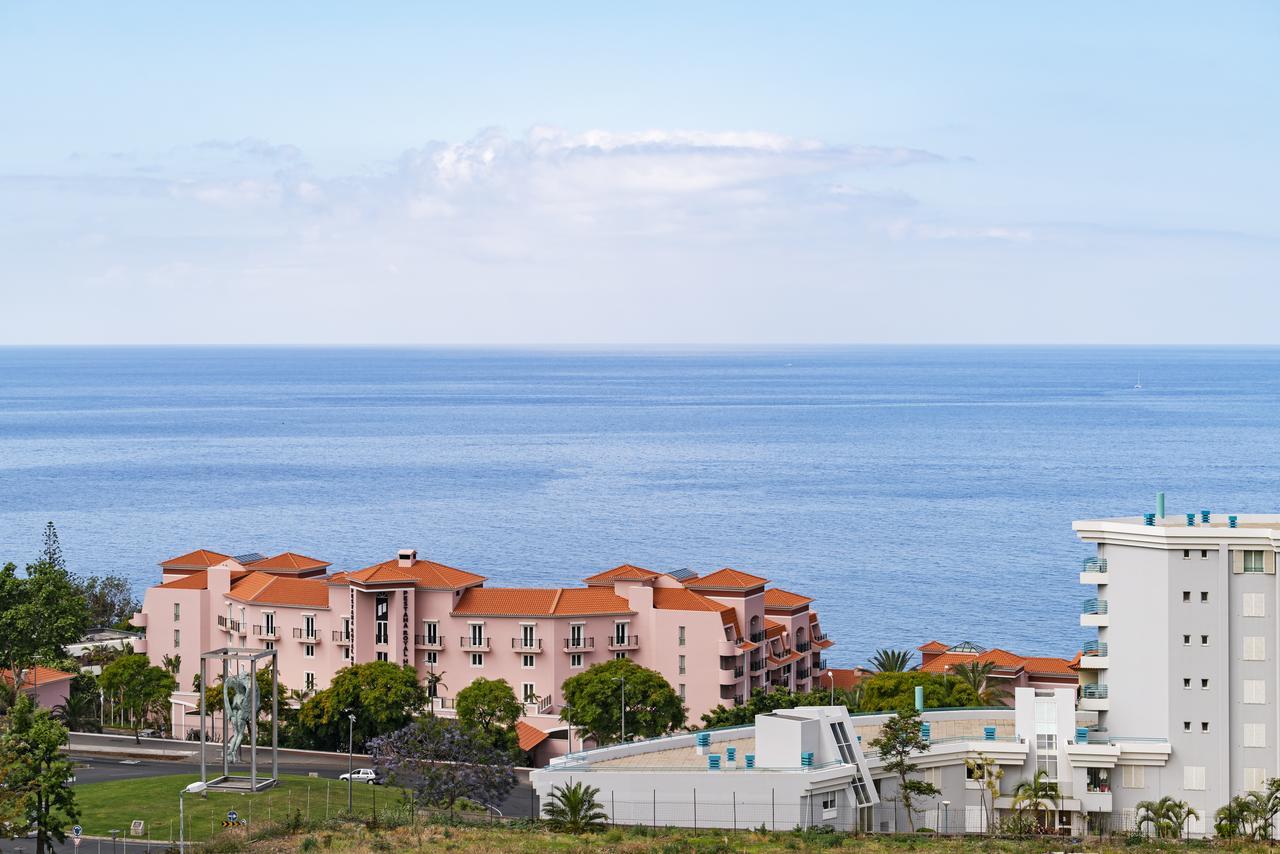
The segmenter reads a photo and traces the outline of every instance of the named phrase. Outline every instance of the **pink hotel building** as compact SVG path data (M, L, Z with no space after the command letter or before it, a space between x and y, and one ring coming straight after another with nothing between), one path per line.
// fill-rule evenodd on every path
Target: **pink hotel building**
M478 677L505 678L526 704L526 724L541 732L560 732L561 682L597 662L623 656L661 673L684 698L691 722L716 705L741 703L756 688L808 691L825 665L822 653L833 644L822 632L809 597L766 586L768 579L726 568L701 577L687 569L665 574L625 564L584 579L587 586L549 589L485 587L486 577L419 558L414 550L401 550L396 558L358 571L330 573L326 562L288 552L272 557L253 554L234 557L202 549L162 562L162 582L146 590L143 609L133 620L147 635L140 648L158 665L168 656L180 656L179 691L173 696L176 737L184 736L182 720L199 705L193 687L201 652L221 647L276 648L281 682L291 689L323 690L338 670L353 663L384 660L415 667L423 681L429 672L443 674L436 707L448 711L457 692Z

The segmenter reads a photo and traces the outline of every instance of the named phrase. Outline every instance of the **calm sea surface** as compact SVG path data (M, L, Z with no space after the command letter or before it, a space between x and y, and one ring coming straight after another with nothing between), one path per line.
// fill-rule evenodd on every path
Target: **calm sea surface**
M817 598L836 664L860 663L874 648L966 639L1029 653L1070 655L1086 635L1078 626L1077 561L1090 553L1069 529L1072 519L1153 510L1153 493L1166 490L1171 510L1275 511L1280 484L1280 350L877 348L803 351L590 353L316 349L0 349L0 561L33 559L45 521L54 520L73 569L124 573L141 588L158 578L157 561L200 546L228 552L295 550L352 570L389 558L400 547L489 576L492 584L559 585L625 561L660 569L740 567Z

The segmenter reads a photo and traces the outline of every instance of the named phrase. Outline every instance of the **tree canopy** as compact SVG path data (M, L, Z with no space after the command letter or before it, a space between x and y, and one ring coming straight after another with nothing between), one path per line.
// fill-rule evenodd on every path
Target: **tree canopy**
M515 731L515 725L523 711L523 706L517 699L513 690L505 679L478 678L457 693L456 700L456 711L459 722L486 738L490 744L502 750L511 751L518 747L518 737Z
M177 682L173 675L163 668L151 665L147 656L142 654L133 654L120 657L104 668L99 680L103 690L115 698L120 708L127 712L135 735L135 741L139 741L138 732L148 719L163 719L170 695L178 688Z
M978 698L972 687L960 679L943 675L917 671L877 673L860 683L861 693L861 712L891 711L914 705L914 688L923 685L926 707L933 708L966 707L978 705Z
M764 714L780 709L786 709L807 705L827 705L830 701L830 692L821 690L799 693L789 691L784 688L776 688L768 692L756 687L747 702L742 705L731 707L720 705L700 717L705 728L712 728L753 724L757 714ZM848 698L846 692L837 692L837 703L846 703Z
M564 681L561 691L567 707L561 713L561 718L584 730L601 745L619 741L622 736L623 679L625 681L626 737L656 737L683 726L686 720L686 712L682 701L668 682L657 672L643 667L628 659L614 659L594 665L583 672Z
M0 570L0 664L11 669L20 678L23 670L44 659L62 659L65 655L63 647L80 639L88 627L89 618L83 598L65 569L48 562L42 561L29 565L21 575L15 564L9 563Z
M77 577L74 581L84 599L90 627L126 628L134 614L141 609L141 603L133 593L132 587L126 579L117 575Z
M64 829L75 823L79 816L73 788L69 784L74 771L71 761L61 748L68 742L68 732L47 710L35 708L30 697L24 695L16 703L0 738L0 763L4 785L0 800L0 813L26 828L25 821L36 832L36 852L49 850L50 841L65 842Z
M488 805L499 805L516 785L517 781L508 753L477 738L458 721L425 715L419 720L394 732L371 739L368 747L375 766L385 770L393 783L411 790L415 801L421 805L452 808L459 798L464 798Z
M349 666L337 672L328 688L317 693L303 702L287 729L286 738L291 746L330 750L347 748L348 712L356 717L352 730L353 749L360 751L374 736L405 727L426 704L426 691L419 682L414 668L385 661L375 661Z

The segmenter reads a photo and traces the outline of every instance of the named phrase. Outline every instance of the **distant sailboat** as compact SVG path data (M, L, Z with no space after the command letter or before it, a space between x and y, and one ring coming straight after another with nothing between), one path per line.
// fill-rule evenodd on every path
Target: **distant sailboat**
M1138 375L1137 381L1133 387L1136 390L1141 390L1143 387L1141 380L1141 376L1140 371Z

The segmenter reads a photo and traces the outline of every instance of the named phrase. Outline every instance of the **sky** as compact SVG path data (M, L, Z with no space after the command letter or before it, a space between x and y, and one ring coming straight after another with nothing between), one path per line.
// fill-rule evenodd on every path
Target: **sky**
M0 344L733 345L877 343L1271 344L1280 303L1280 3L890 3L159 3L0 3Z

